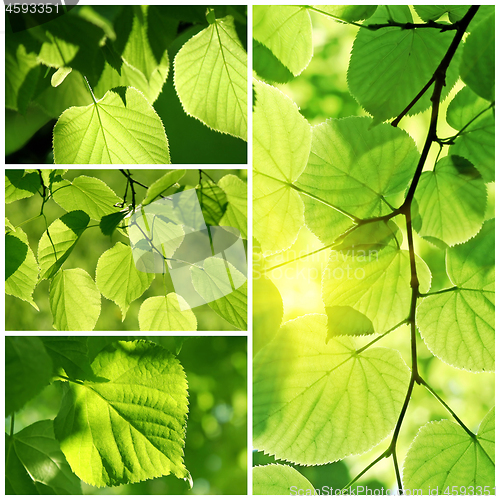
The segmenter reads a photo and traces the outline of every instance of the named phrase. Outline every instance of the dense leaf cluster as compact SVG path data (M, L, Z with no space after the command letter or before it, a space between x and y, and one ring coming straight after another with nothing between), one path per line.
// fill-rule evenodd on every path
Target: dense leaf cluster
M162 231L175 231L176 246L159 245L160 251L145 234L133 250L129 238L136 227L130 223L132 215L152 208L155 200L164 198L166 194L186 191L191 187L186 183L180 184L186 170L157 171L156 180L148 187L133 177L129 171L116 172L116 176L124 178L125 193L122 199L101 179L81 174L69 180L65 178L66 170L42 170L10 170L6 172L6 204L37 195L41 196L41 211L34 218L42 217L46 224L34 253L24 230L6 220L6 293L29 303L38 311L38 306L33 299L33 292L44 279L50 281L49 304L52 315L54 328L58 330L94 330L101 313L101 296L111 300L119 307L123 322L131 303L145 294L157 276L163 279L163 295L147 297L142 303L138 315L139 329L149 331L192 331L197 329L198 322L188 298L176 293L170 277L171 264L177 262L188 265L175 252L185 237L181 226L159 214L150 213L147 220L158 229L151 232L153 240ZM222 251L212 246L212 257L205 255L202 263L189 265L187 279L192 281L192 286L214 312L228 322L234 328L246 330L247 304L246 278L238 269L224 267L223 260L216 257ZM229 226L247 239L246 201L246 183L234 174L224 175L217 183L207 174L199 171L199 185L192 186L209 232L215 232L218 226ZM120 239L102 254L94 265L95 273L92 277L84 268L63 268L85 231L99 231L107 240L116 231ZM168 262L159 269L144 269L139 266L134 251L141 252L140 244L147 246L144 253ZM56 203L65 213L49 223L44 212L47 203ZM143 200L136 199L138 186L147 189ZM219 290L228 280L228 272L232 278L230 289ZM186 245L193 247L194 243L186 236Z
M472 432L423 378L419 369L418 334L434 356L453 367L471 372L494 371L494 220L487 213L487 184L494 181L494 8L461 6L284 6L255 6L253 19L254 57L261 60L255 67L253 120L255 269L256 325L254 343L254 447L278 459L302 465L321 465L366 452L390 435L392 439L385 451L352 480L348 487L382 459L392 457L398 490L439 488L440 494L447 487L494 488L494 408L484 418L477 433ZM360 26L352 47L346 78L350 93L371 118L363 115L330 120L312 127L292 100L275 85L299 76L313 58L312 11L335 20ZM305 255L286 254L306 227L323 245L309 255L329 251L329 260L322 270L323 314L308 314L282 323L284 304L272 280L272 271L304 259ZM426 387L457 421L430 422L422 427L405 455L404 474L400 473L395 446L416 384ZM290 494L291 485L313 488L290 467L275 464L254 469L254 491ZM450 286L435 286L428 264L415 243L417 237L434 245L444 261ZM431 109L427 137L422 148L398 125L403 117ZM373 345L408 324L411 363L409 367L396 349ZM438 127L439 107L458 81L462 87L450 102L445 120L457 131L453 137L440 137ZM439 145L432 167L424 167L432 144ZM258 302L258 294L266 293L274 307ZM362 337L376 334L362 344Z
M163 124L153 106L161 93L172 65L176 92L186 114L196 118L212 129L246 140L247 118L247 96L246 12L244 7L222 7L211 9L204 7L132 6L85 6L73 8L67 13L37 15L30 13L8 15L6 43L6 89L7 129L13 129L21 121L30 121L20 137L9 140L9 153L18 149L41 127L51 119L58 119L53 131L54 162L59 164L80 163L162 164L170 163L169 143ZM180 41L185 42L173 61L169 61L168 48Z

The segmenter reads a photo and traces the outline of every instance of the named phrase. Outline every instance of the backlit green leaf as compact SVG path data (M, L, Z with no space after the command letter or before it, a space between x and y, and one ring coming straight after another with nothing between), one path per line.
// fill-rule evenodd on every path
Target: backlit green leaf
M38 337L30 336L5 336L5 412L6 416L18 411L31 399L39 393L49 383L52 372L52 363L41 341Z
M496 14L492 13L473 28L466 40L461 61L460 70L460 76L465 83L477 94L481 97L489 101L494 100L495 92L495 16Z
M300 489L302 494L306 494L307 489L309 494L313 494L314 488L306 478L296 470L288 465L274 464L270 464L265 466L252 467L253 483L253 495L291 495L291 487L296 488L297 495Z
M49 302L53 318L53 326L58 330L81 330L88 331L93 330L99 317L101 308L101 296L92 278L83 269L71 269L67 270L60 270L54 277L50 286Z
M77 210L63 215L60 219L56 219L43 234L39 241L38 250L38 261L40 268L40 279L48 279L52 278L69 256L81 235L87 227L90 220L89 216L83 211Z
M253 37L263 45L270 49L273 54L297 77L308 65L313 54L312 35L312 29L310 17L306 7L300 6L274 5L253 5Z
M467 241L479 231L483 221L487 202L486 187L480 174L468 160L457 156L448 156L438 161L433 171L427 171L422 173L415 195L421 220L416 220L415 227L421 236L435 238L443 241L450 246Z
M205 223L212 226L219 225L219 222L226 211L227 203L227 198L225 192L216 184L210 180L206 181L203 181L197 189L197 194Z
M400 194L400 198L412 178L418 159L418 152L414 142L405 132L385 124L369 130L371 120L365 117L350 117L339 120L329 120L313 128L313 137L308 164L297 182L303 193L307 226L327 245L352 224L352 220L343 213L360 218L367 218L392 213L393 209L387 198Z
M304 206L299 194L291 187L305 168L311 145L311 128L292 101L277 89L261 82L255 81L256 103L253 115L253 156L254 172L253 183L254 211L253 215L254 227L254 236L259 240L265 252L274 253L292 245L296 238L300 228L304 223Z
M332 249L328 265L323 275L322 284L323 298L328 316L329 330L327 340L333 336L344 335L359 335L375 333L381 334L394 327L408 317L411 301L411 289L409 285L411 276L409 252L400 248L399 242L391 233L392 229L381 222L363 226L351 233L351 237ZM430 289L430 273L425 263L417 255L417 269L421 293ZM386 241L367 239L366 231L371 229L376 234L381 234Z
M417 325L426 344L433 353L447 363L458 368L474 371L494 371L495 335L494 288L494 219L486 222L479 234L463 245L458 245L447 250L447 272L456 289L424 298L417 310Z
M177 170L173 170L166 173L158 179L149 187L147 191L146 196L142 202L143 207L144 206L152 202L156 198L175 184L185 175L186 171L185 169L181 169Z
M122 321L124 320L131 302L140 297L150 286L155 276L154 274L148 274L137 269L132 252L131 247L118 241L115 246L102 254L98 261L96 271L96 284L100 292L103 296L116 303L120 307L122 314Z
M420 18L425 22L430 20L435 21L439 20L444 14L448 14L449 20L453 23L463 18L470 6L464 5L414 5L414 8Z
M68 211L81 210L88 214L93 220L100 220L103 216L108 215L116 211L114 204L121 201L111 188L101 180L93 177L88 177L83 175L77 177L71 182L64 180L58 183L54 184L53 198L62 208Z
M41 186L39 174L36 172L25 173L24 169L19 169L15 170L5 170L5 203L8 204L23 198L28 198L34 195Z
M41 339L45 348L53 363L53 373L67 377L81 379L91 374L89 367L89 360L87 354L87 337L82 336L74 337L56 336L58 337L42 336Z
M353 341L348 338L334 339L325 345L327 317L323 315L310 314L285 323L272 341L260 350L254 359L253 407L254 443L255 448L296 463L312 465L328 463L348 456L365 452L385 438L394 427L403 403L409 378L409 371L399 353L393 350L374 347L357 354Z
M489 102L481 98L468 87L464 87L457 94L450 104L447 111L447 122L458 131L463 131L460 136L454 139L454 143L449 150L449 155L457 155L468 159L481 174L485 182L495 181L495 124L494 109Z
M218 223L222 226L226 226L233 227L239 230L242 238L247 239L247 185L238 177L229 173L218 182L218 186L225 192L228 203L224 214Z
M191 266L191 275L194 288L213 310L233 325L242 330L247 330L247 294L246 277L232 265L222 259L214 257L210 257L203 262L203 268L195 266Z
M495 480L495 458L494 453L495 431L495 413L494 408L486 415L480 426L477 436L471 437L459 424L445 420L429 422L420 429L409 450L404 463L403 472L404 488L412 490L421 489L426 492L437 487L439 492L444 492L446 488L460 491L460 487L468 488L466 494L481 494L483 487L488 487L494 492Z
M53 420L43 420L34 423L23 429L12 437L6 436L6 494L13 495L59 495L82 494L80 481L72 472L54 436Z
M113 164L170 163L168 143L163 124L153 108L139 91L131 87L118 87L108 91L103 98L88 106L68 108L60 117L54 128L54 155L55 163L109 163Z
M315 8L323 13L325 13L348 22L361 21L359 20L367 19L373 15L377 7L376 5L314 5Z
M39 269L33 252L30 247L27 236L20 227L15 230L8 232L5 236L5 293L19 298L29 303L38 311L38 307L34 301L32 295L38 281Z
M247 55L238 37L232 16L228 16L217 20L186 42L176 55L174 63L174 81L176 90L185 112L201 121L211 128L247 140Z
M67 459L73 470L81 479L90 484L102 487L136 482L172 473L179 478L188 478L189 474L183 463L183 452L186 420L188 409L186 376L178 360L168 351L153 343L144 341L116 342L102 350L91 364L96 380L79 383L69 382L69 389L62 402L61 409L54 422L55 434Z
M420 91L433 75L452 41L454 33L450 31L442 32L432 29L402 29L396 27L377 30L360 29L353 44L347 77L350 91L363 108L374 117L374 124L379 123L399 115ZM446 75L446 84L440 97L444 99L453 86L458 77L458 58L453 58ZM431 104L430 98L432 89L428 90L411 109L408 114L413 114L426 110ZM366 24L386 23L388 19L386 6L379 6L376 12ZM402 16L404 8L404 22L413 22L409 7L399 6L399 12Z
M141 306L139 312L139 326L141 331L196 331L197 327L197 322L196 317L184 299L175 293L171 293L166 296L152 297L145 300Z

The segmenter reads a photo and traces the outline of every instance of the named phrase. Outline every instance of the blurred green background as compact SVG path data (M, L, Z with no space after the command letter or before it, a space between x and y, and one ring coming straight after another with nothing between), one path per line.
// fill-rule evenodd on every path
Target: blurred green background
M352 25L342 24L310 10L313 29L313 58L302 74L292 79L284 74L281 85L269 81L293 100L309 123L314 126L330 118L368 115L348 92L347 71L352 47L358 28ZM419 373L447 403L472 431L476 431L481 421L495 402L495 373L471 373L453 368L432 355L418 335ZM322 272L328 263L329 252L323 251L266 274L277 287L283 300L283 322L311 313L325 314L321 291ZM310 481L315 488L331 487L335 490L343 487L387 448L390 442L390 437L365 454L322 466L293 466ZM407 451L420 427L432 420L453 419L443 406L421 386L416 386L399 436L397 450L400 470ZM432 291L452 286L446 272L444 252L415 234L414 241L417 253L425 260L432 273ZM291 258L321 249L325 246L304 225L296 241L288 250L265 258L259 254L261 269L270 268ZM397 489L392 461L387 459L380 462L355 483L354 488L359 485L374 489L382 487ZM414 116L404 116L399 126L408 132L421 151L427 133L430 117L430 110ZM375 344L399 350L407 365L411 367L410 332L408 326L403 326ZM446 110L450 101L464 85L459 81L441 106L438 127L439 137L449 137L457 132L446 123ZM263 302L262 309L253 310L254 324L272 322L269 305ZM270 463L287 463L253 450L253 465L264 465ZM494 217L495 209L494 183L489 183L488 188L488 202L486 218ZM426 170L432 169L440 148L434 142L425 165ZM269 342L270 336L261 331L254 334L261 343ZM376 338L370 335L358 341L359 348ZM393 219L406 235L403 216ZM440 157L447 155L447 146L441 152Z
M45 279L36 287L33 297L40 310L36 311L30 304L10 295L5 295L5 330L52 330L52 317L49 304L49 282ZM119 241L129 244L128 239L115 230L111 237L103 235L96 221L90 221L90 227L83 234L69 257L63 265L63 269L83 268L94 279L98 259L105 251L111 248ZM95 328L96 331L139 330L138 313L140 306L148 297L164 295L162 275L157 274L150 288L138 299L131 304L124 322L122 322L120 308L113 302L101 295L101 313ZM63 177L70 180L80 175L96 177L104 181L121 198L125 194L126 178L116 169L70 169ZM19 200L5 206L5 215L15 227L40 213L42 198L36 194L30 198ZM214 312L207 304L192 309L198 320L198 330L220 331L225 330L236 330L233 326ZM46 228L44 217L39 217L21 226L28 237L31 249L37 255L38 242ZM131 171L134 179L148 186L164 174L165 170L142 169ZM230 174L236 175L246 181L247 169L236 170L207 169L207 173L216 182L225 175ZM48 225L66 212L51 200L43 206ZM199 169L190 169L180 181L182 185L196 186L199 181ZM142 201L147 190L135 184L137 202ZM130 188L127 199L130 204L131 197ZM204 182L209 179L203 175Z
M177 53L184 43L208 25L205 16L206 6L187 6L183 7L165 6L164 9L173 8L180 19L196 19L196 23L181 21L177 36L167 49L170 65L168 77L154 107L163 123L168 140L172 163L213 164L219 163L228 164L242 164L247 162L247 143L243 140L211 129L198 120L185 114L173 84L173 62ZM50 119L37 105L31 105L25 115L6 108L5 123L6 164L30 163L50 164L54 162L52 150L52 133L56 120ZM241 31L240 38L246 44L245 26L240 22L246 19L246 6L227 7L227 11L238 17L237 28ZM101 15L113 22L120 12L120 6L103 6L97 5L92 8ZM217 6L219 16L226 15L226 8ZM176 11L183 10L181 14Z
M189 411L187 425L185 451L185 464L193 479L193 487L190 491L188 483L173 476L167 476L134 484L105 488L98 488L82 483L83 493L100 495L179 494L206 495L245 494L247 490L247 338L243 336L204 336L188 338L184 341L178 357L187 375L189 395ZM15 415L15 433L38 420L55 418L60 407L64 382L55 382L46 388ZM10 417L5 420L5 431L10 434ZM166 346L171 338L165 337Z

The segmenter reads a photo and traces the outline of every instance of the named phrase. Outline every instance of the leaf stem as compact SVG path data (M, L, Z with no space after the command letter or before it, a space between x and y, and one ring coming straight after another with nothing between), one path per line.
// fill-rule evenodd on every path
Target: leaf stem
M476 441L476 435L470 430L468 428L460 419L444 400L435 392L423 378L419 376L417 383L426 387L429 392L442 404L453 417L462 428Z
M14 434L14 429L15 417L15 413L12 413L11 418L10 432L10 436L11 438Z
M91 87L86 76L83 75L83 77L86 83L88 89L90 93L92 98L95 105L97 105L97 102Z
M363 475L380 461L385 458L388 458L387 450L386 450L374 460L353 479L343 488L342 487L342 492L348 491L351 486L360 479Z

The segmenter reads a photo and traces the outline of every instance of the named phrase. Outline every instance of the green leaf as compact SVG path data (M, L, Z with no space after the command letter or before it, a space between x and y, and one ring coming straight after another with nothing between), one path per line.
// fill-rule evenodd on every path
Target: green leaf
M288 465L275 464L271 464L264 466L252 467L253 483L253 495L291 495L294 487L297 494L306 494L308 490L310 495L314 494L314 488L306 478L296 470Z
M88 177L83 175L77 177L71 182L64 180L58 183L54 184L53 198L65 211L82 210L95 220L99 220L104 216L116 212L115 204L121 201L111 188L101 180L93 177Z
M206 225L215 226L219 225L219 222L226 211L227 203L227 198L225 192L216 184L210 180L204 181L198 186L196 191Z
M68 169L41 169L41 173L43 181L45 187L52 191L52 187L54 183L60 182L63 180L62 176L66 173Z
M36 494L47 495L59 495L82 494L80 481L72 472L54 436L53 420L41 420L30 425L11 437L6 436L6 489L5 493L9 495L32 495Z
M418 15L424 22L430 21L438 21L444 14L448 14L450 22L453 23L463 18L467 12L470 6L458 5L414 5L414 8Z
M292 245L304 223L304 206L299 194L291 187L305 168L311 145L311 128L294 103L278 89L255 80L256 103L253 115L253 157L254 171L253 184L254 210L253 214L254 234L266 252L275 253Z
M51 84L53 87L57 87L62 83L63 83L67 76L72 72L72 68L69 68L61 67L52 75L51 80Z
M49 383L52 372L52 364L51 360L47 354L41 341L38 337L28 336L5 336L5 412L7 416L19 410L30 400L40 392Z
M253 70L259 77L261 79L269 83L277 82L278 83L286 83L293 80L294 76L288 68L266 47L258 42L254 38L253 43Z
M178 21L168 16L168 11L165 6L138 6L133 6L132 26L129 32L123 18L131 13L126 12L116 21L117 33L117 41L115 45L125 61L137 69L149 80L161 64L165 52L169 44L176 37Z
M108 215L103 216L99 224L100 229L104 235L111 236L116 228L120 223L129 213L129 209L125 209L118 212L112 213Z
M494 445L495 439L495 412L493 407L486 416L480 425L477 436L472 437L458 424L445 420L429 422L420 429L409 449L404 463L403 472L404 488L412 490L421 489L426 492L438 488L438 492L444 492L446 488L460 490L460 487L471 488L466 494L482 494L482 487L490 487L494 493L495 481Z
M415 194L415 199L421 219L416 219L415 228L422 237L436 238L443 241L450 246L467 241L479 231L483 221L486 208L487 196L486 187L480 174L468 160L457 156L448 156L439 160L433 171L422 172Z
M11 231L15 231L16 230L15 226L11 223L7 217L5 217L5 231L6 233Z
M460 76L465 83L479 96L489 101L493 101L495 97L495 16L493 12L470 31L471 32L466 40L461 61L460 70Z
M247 290L246 277L240 272L230 263L219 258L215 257L208 257L203 263L203 268L196 266L191 266L191 274L193 286L196 291L208 304L214 311L233 325L242 330L247 330Z
M354 22L370 18L375 13L377 6L375 5L316 5L313 7L323 13L325 13L347 22Z
M139 326L141 331L197 331L197 322L196 317L184 299L175 293L171 293L166 296L152 297L145 300L141 306L139 312Z
M323 315L310 314L288 322L283 325L275 338L254 357L253 421L254 447L278 458L309 465L323 464L367 451L384 439L395 426L404 400L410 373L398 351L384 348L371 348L358 353L351 338L335 339L325 346L326 326L327 317Z
M39 174L36 172L27 173L22 169L17 169L15 170L5 170L5 203L8 204L21 199L33 196L41 186Z
M40 268L40 280L52 278L70 255L74 248L78 240L86 228L90 220L89 216L83 211L78 210L70 212L55 220L43 234L39 241L38 250L38 261Z
M67 337L61 336L53 337L43 336L40 337L47 352L51 358L54 368L53 373L74 379L83 379L91 374L87 352L87 337Z
M495 338L494 287L494 219L486 222L478 235L466 243L447 249L447 271L450 279L456 288L446 292L425 297L417 309L417 325L427 346L431 352L447 363L458 368L476 372L494 370Z
M433 29L402 29L395 27L373 31L366 29L360 29L353 44L347 77L350 91L363 108L374 117L374 125L399 115L427 83L433 75L451 43L454 33L449 31L443 32ZM446 75L446 83L440 99L445 98L458 78L458 56L452 60ZM427 90L407 114L412 115L430 108L432 88ZM386 6L379 6L377 11L366 24L387 23ZM399 6L406 22L412 22L411 12L407 6Z
M130 246L117 242L114 247L108 250L102 254L98 261L96 271L96 285L102 295L115 303L120 307L122 314L122 321L124 320L129 307L132 302L143 294L150 286L156 275L142 272L137 269Z
M307 8L300 6L272 5L253 5L253 38L269 49L296 77L308 66L313 54L312 35L312 27L310 18Z
M351 233L350 237L332 249L328 265L323 275L322 284L323 298L329 319L327 342L333 335L364 335L374 333L384 333L406 319L410 311L411 299L411 289L409 285L411 277L409 252L400 248L400 243L392 233L394 229L380 221L362 226ZM430 287L431 276L426 264L417 256L417 270L421 292L426 292ZM374 240L367 240L367 231L372 231L378 237ZM382 236L386 241L379 239L378 235Z
M5 271L5 293L19 298L29 303L38 311L38 307L34 301L32 296L38 281L39 269L34 255L29 245L27 235L19 228L14 231L8 232L5 236L5 259L6 264Z
M243 239L247 239L247 184L238 177L232 174L228 174L219 180L218 185L225 192L228 203L224 214L218 223L222 226L228 226L238 229Z
M447 122L458 131L465 129L455 140L449 151L449 155L457 155L468 159L480 172L485 182L491 182L495 180L495 124L494 109L489 102L477 96L469 87L465 87L457 93L447 109Z
M72 269L68 270L60 270L54 277L50 285L49 300L51 310L53 318L53 325L56 330L84 330L88 331L93 330L99 317L101 308L101 296L92 278L82 269Z
M232 16L228 16L217 20L185 43L176 55L174 63L174 84L184 110L189 115L198 119L211 128L247 140L247 55L238 37Z
M95 83L103 69L104 60L100 52L100 45L105 34L102 28L77 15L67 15L58 17L40 26L46 33L41 37L44 41L38 56L39 61L47 66L55 68L72 68L78 71Z
M20 36L10 33L6 36L5 59L5 106L10 109L17 110L23 114L25 114L35 91L40 72L40 68L36 53L31 51L29 46L19 40Z
M394 209L386 199L400 194L401 202L403 193L412 178L419 155L414 142L403 130L385 124L370 130L370 119L366 117L350 117L344 119L327 121L314 127L310 157L306 168L296 183L303 193L307 226L326 244L330 244L353 223L347 214L361 219L390 214Z
M172 473L178 478L190 478L189 473L183 463L183 454L186 420L188 409L186 376L178 360L166 350L150 342L136 341L132 342L118 342L107 347L98 354L91 365L97 380L80 383L69 382L69 389L64 397L60 411L54 422L55 434L67 459L73 470L83 481L98 487L132 483Z
M170 163L168 143L163 124L153 108L139 91L131 87L118 87L108 91L103 98L88 106L68 108L60 117L54 128L54 155L55 163L117 163L138 164L145 163L156 164Z
M186 173L186 169L180 169L178 170L173 170L168 172L158 179L149 187L147 191L146 196L142 202L143 206L147 205L156 199L160 195L182 179Z

